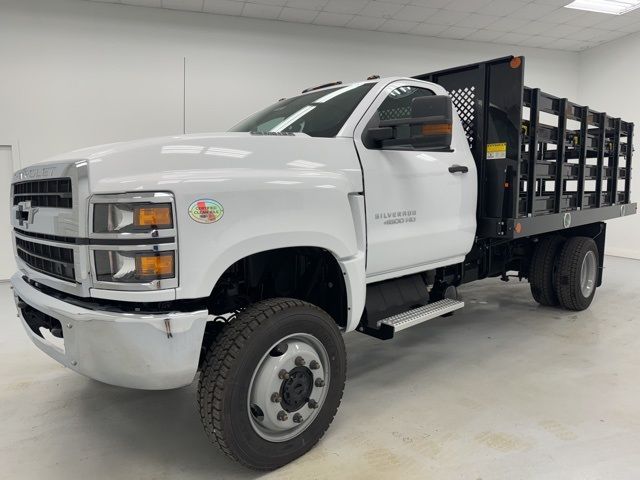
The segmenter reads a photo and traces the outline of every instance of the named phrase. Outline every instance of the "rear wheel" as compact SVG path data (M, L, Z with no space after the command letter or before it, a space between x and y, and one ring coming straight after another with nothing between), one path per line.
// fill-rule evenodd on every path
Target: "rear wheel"
M594 297L597 284L599 265L599 256L597 247L593 239L586 237L574 237L567 240L562 249L558 261L558 270L556 276L556 290L560 304L564 309L579 311L584 310L589 307Z
M559 302L556 292L555 281L557 261L558 255L565 241L564 237L558 235L554 235L543 238L537 243L531 262L529 272L529 280L531 290L534 300L542 305L549 306L557 306Z
M227 325L207 353L200 377L198 396L201 417L208 436L224 453L248 467L261 470L272 470L288 463L304 454L317 443L331 423L340 403L346 377L346 356L342 335L332 318L319 308L302 301L290 299L273 299L256 303L240 313L237 318Z

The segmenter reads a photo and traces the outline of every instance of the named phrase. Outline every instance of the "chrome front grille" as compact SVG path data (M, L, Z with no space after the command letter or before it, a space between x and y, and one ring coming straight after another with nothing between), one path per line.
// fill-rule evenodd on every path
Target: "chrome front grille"
M18 205L22 202L30 202L30 207L48 207L69 209L73 207L72 192L72 183L70 178L57 178L53 179L31 180L13 184L13 205Z
M87 206L80 200L88 197L88 173L86 161L78 160L66 160L61 162L37 164L15 172L12 181L10 204L10 221L13 228L14 252L18 268L33 281L69 294L88 297L90 284L87 280L88 275L87 255L88 246L79 243L86 234Z
M68 281L75 282L74 250L72 249L28 241L17 236L15 239L17 253L18 257L35 270L60 279Z

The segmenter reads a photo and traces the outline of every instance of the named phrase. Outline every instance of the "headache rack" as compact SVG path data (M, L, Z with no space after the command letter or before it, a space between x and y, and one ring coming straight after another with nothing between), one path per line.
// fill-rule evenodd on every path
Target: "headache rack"
M631 171L633 147L633 124L558 97L524 86L524 58L512 56L416 76L415 78L439 84L446 89L461 120L478 169L478 236L486 238L518 238L591 223L636 213L637 205L630 202Z

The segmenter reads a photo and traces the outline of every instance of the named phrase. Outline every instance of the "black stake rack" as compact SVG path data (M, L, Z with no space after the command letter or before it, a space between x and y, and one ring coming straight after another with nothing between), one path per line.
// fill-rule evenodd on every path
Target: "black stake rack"
M463 125L478 171L478 236L488 238L518 238L587 224L636 213L638 206L630 201L633 142L633 124L558 97L524 86L524 58L511 56L489 61L416 76L421 79L442 85L449 93ZM488 151L497 149L499 153L490 155Z

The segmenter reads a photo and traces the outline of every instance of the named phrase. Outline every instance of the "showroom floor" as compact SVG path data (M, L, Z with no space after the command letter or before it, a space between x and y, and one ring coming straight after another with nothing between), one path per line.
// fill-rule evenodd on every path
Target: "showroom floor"
M327 435L309 455L265 478L290 479L342 478L525 479L640 479L640 262L608 257L604 283L590 311L574 313L539 307L531 300L527 283L490 280L461 289L468 307L452 317L434 320L398 335L396 339L385 343L356 333L346 336L349 359L348 384L340 411ZM9 286L0 284L0 311L5 312L0 347L0 479L75 479L256 478L257 474L231 463L208 444L196 413L193 386L176 391L148 392L115 388L92 381L62 368L31 345L15 318Z

